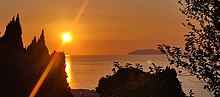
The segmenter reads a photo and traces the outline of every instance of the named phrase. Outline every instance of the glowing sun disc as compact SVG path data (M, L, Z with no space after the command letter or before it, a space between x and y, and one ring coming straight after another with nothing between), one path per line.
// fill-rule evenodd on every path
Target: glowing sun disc
M69 42L71 39L71 35L68 33L64 33L66 34L63 34L62 38L64 42Z

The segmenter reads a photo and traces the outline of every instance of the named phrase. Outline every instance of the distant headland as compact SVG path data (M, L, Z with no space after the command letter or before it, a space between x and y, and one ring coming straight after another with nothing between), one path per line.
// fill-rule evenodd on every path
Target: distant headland
M140 50L136 50L128 53L128 55L157 55L161 54L158 50L150 49L138 49Z

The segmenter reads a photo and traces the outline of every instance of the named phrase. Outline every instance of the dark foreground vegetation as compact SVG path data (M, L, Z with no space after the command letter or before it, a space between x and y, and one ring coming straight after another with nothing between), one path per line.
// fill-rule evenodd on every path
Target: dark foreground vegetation
M178 47L165 45L159 45L158 47L162 53L164 53L167 57L167 58L170 62L170 64L174 64L178 67L181 67L187 70L193 75L194 75L200 80L201 80L207 84L204 85L204 89L206 89L216 97L220 97L220 1L218 0L179 0L179 4L183 7L179 9L186 17L186 21L182 23L187 29L188 27L190 31L189 33L185 35L185 45L184 49L182 49Z
M68 86L66 79L67 76L65 72L65 54L61 52L55 52L55 51L50 55L48 51L48 49L45 44L44 34L43 30L39 39L38 40L35 36L31 43L27 48L23 46L22 37L22 28L21 28L19 16L17 16L16 19L14 17L7 26L4 34L0 39L0 79L1 77L0 84L0 96L3 97L28 97L30 94L35 85L43 73L45 69L48 65L51 59L54 54L59 53L58 56L49 73L36 95L36 97L72 97L72 95Z
M176 73L175 69L167 67L164 70L160 67L158 67L153 64L153 67L150 67L151 71L147 72L144 72L143 69L142 65L138 64L134 67L130 64L126 64L124 67L119 65L116 61L114 64L115 68L114 67L112 71L115 73L112 75L107 75L106 77L102 77L99 81L98 87L96 87L96 92L100 94L100 97L185 97L185 94L182 89L181 86L180 82L177 77L177 73Z

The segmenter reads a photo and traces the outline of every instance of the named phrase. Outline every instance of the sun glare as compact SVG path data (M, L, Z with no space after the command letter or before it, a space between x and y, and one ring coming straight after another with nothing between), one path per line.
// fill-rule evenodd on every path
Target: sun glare
M65 42L69 42L71 39L71 35L68 33L64 33L62 37L63 41Z

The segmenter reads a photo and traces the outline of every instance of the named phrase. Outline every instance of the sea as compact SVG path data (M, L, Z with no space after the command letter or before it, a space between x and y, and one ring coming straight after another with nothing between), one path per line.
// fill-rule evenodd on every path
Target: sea
M87 89L94 90L96 89L94 88L98 86L99 78L104 77L107 75L111 75L113 74L112 69L114 67L113 64L115 62L119 62L119 64L123 66L127 63L133 64L135 66L136 63L143 65L144 69L144 71L149 71L149 66L152 66L152 63L156 64L157 66L161 66L165 68L165 67L169 65L169 63L164 55L66 55L66 68L67 76L68 74L67 80L69 84L72 89ZM189 94L189 91L192 90L194 94L195 97L212 97L210 93L207 90L203 89L205 83L196 79L195 76L191 76L188 72L181 69L182 68L177 68L174 66L170 66L177 69L175 70L182 70L183 72L177 76L180 81L182 82L182 86L183 90L186 94Z

